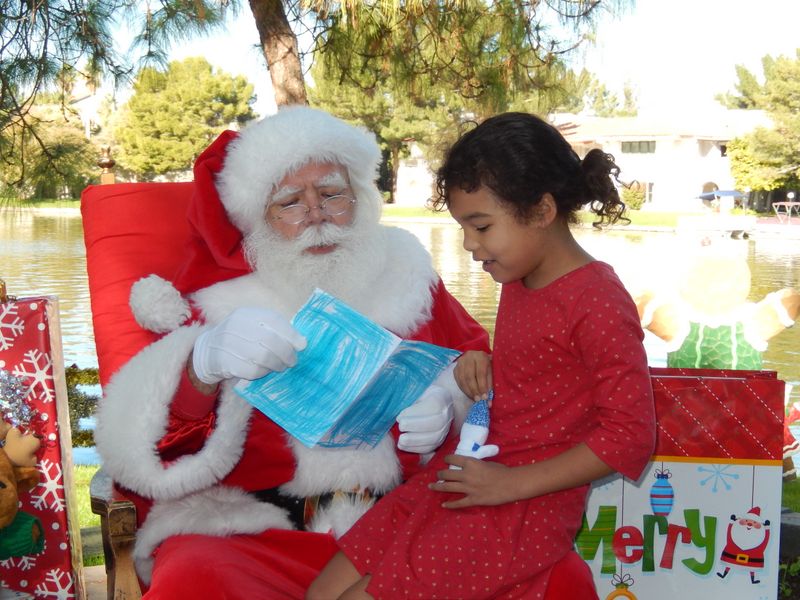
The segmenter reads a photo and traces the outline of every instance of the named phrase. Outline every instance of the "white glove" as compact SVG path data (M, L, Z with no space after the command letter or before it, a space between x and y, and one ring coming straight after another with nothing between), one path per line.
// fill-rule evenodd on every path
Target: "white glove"
M283 315L271 310L247 307L236 309L221 322L200 335L194 344L192 365L197 376L203 383L214 384L224 379L237 378L251 380L259 378L273 371L282 371L296 364L297 358L296 353L306 347L306 340Z
M453 400L449 391L437 385L430 385L416 402L399 413L397 420L401 434L398 439L397 446L400 450L421 454L426 454L432 452L442 444L448 434L453 417Z

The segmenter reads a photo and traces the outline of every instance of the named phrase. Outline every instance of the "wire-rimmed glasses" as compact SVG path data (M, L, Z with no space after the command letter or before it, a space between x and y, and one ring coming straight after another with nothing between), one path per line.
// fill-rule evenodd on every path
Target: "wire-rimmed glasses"
M337 195L325 196L320 200L317 207L325 216L333 217L341 215L347 212L355 202L355 199L348 195L344 194L335 194ZM305 221L312 207L302 203L298 203L282 207L275 214L273 218L290 225L296 225Z

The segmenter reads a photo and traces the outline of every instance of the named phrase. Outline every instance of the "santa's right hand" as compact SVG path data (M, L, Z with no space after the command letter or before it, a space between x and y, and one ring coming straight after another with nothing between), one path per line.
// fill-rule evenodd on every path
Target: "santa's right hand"
M192 366L199 380L208 384L214 384L222 380L236 378L251 380L259 378L272 371L282 371L297 364L297 352L306 347L306 340L290 323L285 317L276 311L259 308L246 307L236 309L221 322L202 333L194 343Z

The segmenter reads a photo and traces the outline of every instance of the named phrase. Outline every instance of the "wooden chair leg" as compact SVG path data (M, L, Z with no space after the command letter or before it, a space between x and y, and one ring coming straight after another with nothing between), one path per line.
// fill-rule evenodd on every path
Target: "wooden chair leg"
M107 600L138 600L142 595L133 560L133 550L136 532L136 512L134 504L127 500L111 498L110 494L97 490L109 482L101 480L105 475L100 472L94 476L98 481L93 480L90 488L92 512L100 516L103 548L107 581Z

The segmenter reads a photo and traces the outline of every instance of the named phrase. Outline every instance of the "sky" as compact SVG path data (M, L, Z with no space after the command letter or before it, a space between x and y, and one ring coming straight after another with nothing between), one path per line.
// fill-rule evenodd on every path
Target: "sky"
M717 106L713 99L716 94L732 91L737 80L734 65L741 64L757 75L761 74L761 59L765 54L794 56L800 41L796 31L800 18L800 0L638 0L634 8L618 18L603 17L599 23L595 45L586 45L575 63L583 64L620 97L626 81L636 90L640 113L669 110L683 112ZM238 19L232 22L226 32L180 45L173 50L170 58L178 60L191 56L204 56L215 66L231 74L243 74L255 85L258 98L255 109L262 116L275 111L269 76L258 45L258 33L246 3Z
M735 65L740 64L761 77L761 57L767 54L793 56L800 44L796 26L800 23L800 0L638 0L635 11L618 19L606 19L599 25L597 46L585 49L586 64L608 87L620 89L627 80L637 89L640 111L684 110L715 105L714 95L734 90L737 79Z

